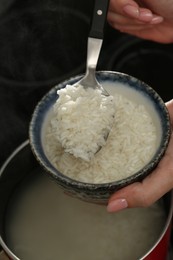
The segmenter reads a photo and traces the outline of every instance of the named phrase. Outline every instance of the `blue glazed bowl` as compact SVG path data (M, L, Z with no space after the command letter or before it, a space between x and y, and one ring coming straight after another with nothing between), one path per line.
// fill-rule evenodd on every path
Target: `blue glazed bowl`
M120 180L107 183L100 184L86 183L72 179L65 175L57 169L47 157L44 147L44 130L46 122L52 108L58 97L57 94L57 90L64 87L68 84L72 85L79 80L82 76L76 76L59 84L50 90L37 105L32 116L29 129L29 139L31 148L40 165L44 168L46 173L55 180L60 187L68 194L89 202L100 203L106 203L111 195L118 190L128 185L137 181L142 181L155 168L162 158L168 145L171 133L171 128L169 114L165 104L157 92L145 83L129 75L123 73L108 71L96 72L96 77L101 84L106 83L116 84L118 83L127 85L131 89L138 92L143 98L143 104L147 106L150 105L155 113L155 118L156 116L159 123L157 131L160 136L158 145L155 153L148 164L146 165L140 170L128 177Z

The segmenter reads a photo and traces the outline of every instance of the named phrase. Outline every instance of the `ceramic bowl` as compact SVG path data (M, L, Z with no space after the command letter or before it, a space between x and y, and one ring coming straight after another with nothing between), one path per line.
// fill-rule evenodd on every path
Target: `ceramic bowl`
M45 129L48 127L51 116L53 106L58 97L57 92L58 89L63 88L68 84L72 85L79 80L82 76L77 76L63 82L52 88L42 99L37 105L32 116L29 129L29 139L31 148L40 165L46 170L45 172L56 181L59 186L68 194L86 201L97 203L106 203L111 195L118 190L128 185L137 181L141 181L152 172L164 155L164 154L169 142L171 131L170 120L168 111L162 99L155 90L143 82L129 75L123 73L108 71L100 71L95 73L98 80L102 85L109 84L117 91L116 86L120 86L119 90L121 94L126 96L127 99L131 99L138 104L142 104L148 111L155 125L156 131L156 136L157 144L154 153L149 161L140 169L129 175L131 176L104 182L106 183L90 183L73 179L60 172L58 169L50 159L48 153L45 149Z

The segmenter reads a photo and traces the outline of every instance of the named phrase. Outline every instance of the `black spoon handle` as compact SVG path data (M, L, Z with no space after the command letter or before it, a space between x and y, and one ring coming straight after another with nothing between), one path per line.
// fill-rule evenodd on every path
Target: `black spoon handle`
M109 4L109 0L95 0L94 6L94 10L93 15L89 37L97 38L99 39L103 39L105 23L106 23L107 16L107 12Z

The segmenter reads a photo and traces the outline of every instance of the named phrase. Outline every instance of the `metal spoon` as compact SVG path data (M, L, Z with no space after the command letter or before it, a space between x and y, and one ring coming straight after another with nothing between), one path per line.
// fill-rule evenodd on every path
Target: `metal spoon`
M89 87L94 89L97 88L102 90L102 94L106 95L104 96L109 96L109 94L99 83L96 78L95 73L96 68L99 56L103 41L104 29L107 13L109 2L109 0L95 0L94 9L91 27L88 39L87 53L86 72L84 77L79 81L74 84L75 86L78 85L82 85L85 89Z
M96 78L95 72L99 56L103 41L104 27L107 15L109 0L95 0L94 9L91 27L88 39L87 53L86 72L83 78L74 84L75 87L81 86L85 89L89 88L101 90L101 94L106 97L112 102L109 94L99 83ZM102 147L105 143L103 139L106 141L110 132L110 129L113 124L114 118L113 114L111 125L106 126L106 128L104 124L100 134L96 134L95 137L96 138L95 143L92 148L88 145L89 141L82 151L80 145L72 147L72 144L64 147L67 152L72 153L76 157L82 158L84 160L89 161ZM94 122L93 125L95 127ZM93 130L94 133L94 128ZM92 143L93 145L93 140Z
M82 88L88 89L86 88L100 89L103 95L108 96L109 96L109 94L97 80L96 77L95 72L98 60L102 45L103 41L104 32L104 28L107 16L107 12L109 3L109 0L95 0L91 27L88 39L87 53L86 72L83 78L74 84L75 86L79 85L84 87ZM103 136L106 141L108 137L110 130L107 129L107 131ZM102 148L100 145L95 153L97 153ZM113 118L112 121L113 123Z

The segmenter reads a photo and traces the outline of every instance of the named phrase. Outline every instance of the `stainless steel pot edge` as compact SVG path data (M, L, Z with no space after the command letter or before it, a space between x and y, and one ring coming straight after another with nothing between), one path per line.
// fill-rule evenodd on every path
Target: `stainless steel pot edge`
M171 192L171 203L169 212L166 223L161 235L160 236L158 240L150 250L140 259L138 260L145 260L145 258L149 256L151 253L157 246L161 241L167 231L169 227L169 225L171 225L173 213L173 190L169 191Z
M25 140L27 141L24 141L21 145L17 147L14 151L7 159L3 164L1 168L0 169L0 177L4 171L4 170L9 163L13 158L13 156L14 158L17 153L18 155L18 152L24 148L28 143L29 145L29 140Z
M0 177L4 171L4 170L8 165L10 161L14 158L17 153L18 155L18 152L22 150L25 146L29 144L29 140L27 140L23 142L20 146L15 149L13 153L9 156L7 160L5 161L0 170ZM12 252L7 246L3 240L1 236L0 237L0 245L1 245L3 249L11 259L16 260L20 260L19 258L15 256Z

